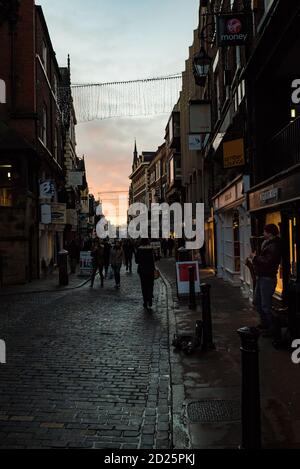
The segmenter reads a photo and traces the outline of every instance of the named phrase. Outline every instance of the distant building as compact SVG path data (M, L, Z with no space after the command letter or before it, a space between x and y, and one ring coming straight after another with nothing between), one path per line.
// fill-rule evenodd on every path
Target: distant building
M130 194L130 204L137 203L143 203L149 206L149 167L156 154L155 152L144 152L139 156L137 151L137 147L135 143L133 159L132 172L130 176L131 183Z

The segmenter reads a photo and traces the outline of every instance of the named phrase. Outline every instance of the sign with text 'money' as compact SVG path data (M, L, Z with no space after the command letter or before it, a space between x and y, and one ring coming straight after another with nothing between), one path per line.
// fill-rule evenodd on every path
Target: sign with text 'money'
M239 166L243 166L245 163L244 144L244 140L242 139L231 140L233 141L224 142L223 144L224 164L224 168L230 168Z
M250 37L251 28L251 24L249 20L249 16L245 14L228 14L224 15L217 15L217 43L218 47L237 46L241 46L246 45Z

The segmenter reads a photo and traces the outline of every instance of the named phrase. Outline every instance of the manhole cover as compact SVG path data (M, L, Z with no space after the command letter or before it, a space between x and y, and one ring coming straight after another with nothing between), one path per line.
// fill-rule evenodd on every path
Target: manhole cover
M188 405L187 409L188 417L191 423L208 423L219 422L236 421L240 420L241 416L241 411L240 409L241 405L239 401L221 400L204 400L202 401L194 402Z

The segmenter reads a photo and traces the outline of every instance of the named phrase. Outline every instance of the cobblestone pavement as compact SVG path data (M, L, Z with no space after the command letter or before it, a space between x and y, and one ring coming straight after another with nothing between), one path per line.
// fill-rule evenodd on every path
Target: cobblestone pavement
M73 291L34 295L22 295L0 299L0 338L7 342L7 365L0 365L0 448L83 448L168 449L172 446L171 423L171 403L167 301L165 288L161 280L156 282L156 302L153 313L145 313L142 306L138 275L127 276L123 274L121 291L114 290L112 281L107 281L104 290L97 286L92 290L87 287Z

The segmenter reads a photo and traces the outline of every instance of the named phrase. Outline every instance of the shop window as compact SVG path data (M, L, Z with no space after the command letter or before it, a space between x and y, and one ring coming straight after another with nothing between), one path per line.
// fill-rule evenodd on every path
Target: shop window
M281 213L279 212L273 212L275 213L271 213L267 214L266 219L266 224L274 224L279 227L282 221L281 218ZM281 264L279 271L277 279L277 282L276 293L281 296L283 292L283 268Z
M297 278L297 265L298 261L297 242L297 219L293 218L289 220L289 228L290 250L290 275L291 279L296 280Z
M0 79L0 104L5 104L6 102L6 84L4 80Z
M8 207L13 205L12 198L13 200L12 185L12 176L13 168L11 164L0 164L0 206L3 206Z

